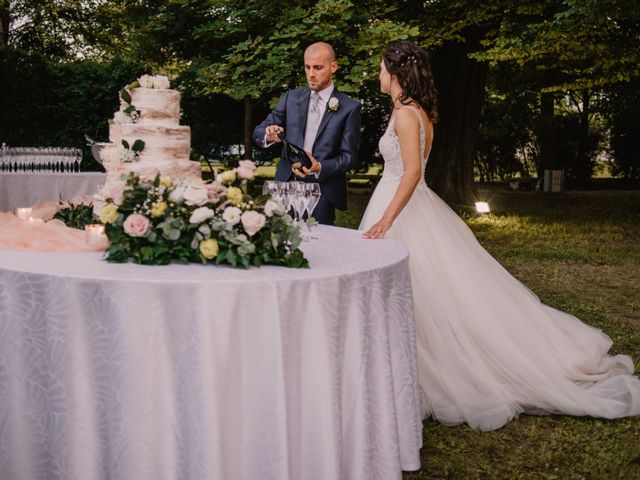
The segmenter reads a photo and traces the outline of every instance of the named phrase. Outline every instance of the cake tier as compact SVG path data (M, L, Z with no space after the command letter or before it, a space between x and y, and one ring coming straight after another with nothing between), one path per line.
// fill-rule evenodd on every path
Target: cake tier
M179 124L180 114L180 92L170 89L133 88L131 92L132 103L140 113L139 124L174 126Z
M200 163L196 161L186 161L166 160L149 162L151 161L138 160L140 161L125 164L126 173L133 172L142 178L150 180L154 179L157 174L170 177L174 179L184 179L201 178L202 174L202 168Z
M175 160L188 161L190 156L190 142L191 134L189 126L176 126L170 127L137 123L133 124L110 125L110 141L119 146L122 140L126 140L131 147L138 138L146 143L143 150L139 154L140 160L151 162L169 160Z

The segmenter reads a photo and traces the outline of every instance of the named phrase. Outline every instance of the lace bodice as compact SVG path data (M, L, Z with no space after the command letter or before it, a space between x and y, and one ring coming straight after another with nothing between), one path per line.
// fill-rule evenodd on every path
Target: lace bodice
M384 180L400 181L404 172L403 164L399 140L394 128L395 116L392 115L386 130L379 141L379 149L384 161L384 168L382 178ZM414 107L406 106L405 108L409 108L415 112L418 117L420 125L419 135L420 139L420 147L421 157L424 153L426 138L426 133L424 124L418 112ZM422 179L420 183L424 183L424 179L425 169L428 158L428 154L421 158Z

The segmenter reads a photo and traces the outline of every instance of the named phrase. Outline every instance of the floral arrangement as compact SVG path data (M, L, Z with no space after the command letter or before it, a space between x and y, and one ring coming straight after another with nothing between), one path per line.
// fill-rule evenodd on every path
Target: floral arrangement
M127 177L110 179L94 198L94 212L106 226L105 231L110 243L106 259L111 262L127 262L130 258L136 263L155 265L167 264L173 261L227 264L237 267L259 266L266 264L300 268L308 266L308 262L299 248L302 238L303 222L294 222L279 202L267 197L253 197L247 193L248 182L255 176L255 163L242 160L237 168L219 174L216 180L208 183L199 179L179 180L157 175L153 178L142 178L131 172ZM310 227L316 223L311 219L305 223Z

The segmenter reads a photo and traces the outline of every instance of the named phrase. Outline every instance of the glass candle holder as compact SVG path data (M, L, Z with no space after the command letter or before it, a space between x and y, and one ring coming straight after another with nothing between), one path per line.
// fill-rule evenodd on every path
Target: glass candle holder
M17 217L24 220L28 220L31 217L32 213L32 208L28 207L24 207L22 208L17 208L15 209L15 213Z

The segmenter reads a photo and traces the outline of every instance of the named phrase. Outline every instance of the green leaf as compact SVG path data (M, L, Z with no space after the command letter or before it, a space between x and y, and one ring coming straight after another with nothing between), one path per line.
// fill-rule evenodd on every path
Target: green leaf
M131 102L132 100L130 95L126 88L124 88L120 90L120 95L123 101L129 104L131 104Z
M135 140L131 148L131 150L137 153L142 151L143 150L145 146L145 142L143 140L139 139L138 139L136 140Z

